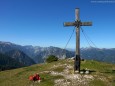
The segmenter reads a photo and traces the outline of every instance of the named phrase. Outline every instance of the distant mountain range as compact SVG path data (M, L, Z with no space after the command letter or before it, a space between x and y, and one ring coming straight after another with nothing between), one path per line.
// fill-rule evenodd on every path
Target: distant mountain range
M5 53L5 54L10 57L11 57L16 60L20 62L22 64L26 66L33 65L31 64L35 64L36 63L32 60L34 59L32 59L27 55L21 51L19 50L12 50Z
M114 63L115 65L115 48L108 49L104 48L100 49L101 48L95 48L92 47L88 48L81 48L81 57L85 59L94 60L105 62Z
M47 59L48 55L54 55L61 59L64 58L65 58L65 54L66 52L66 57L69 58L73 57L75 56L75 52L72 50L73 51L66 50L56 47L51 46L49 47L32 46L31 45L27 46L23 46L8 42L4 42L0 41L0 53L1 53L10 57L17 61L21 64L27 66L37 63L43 63L46 57ZM109 49L104 48L102 49L90 47L88 48L81 48L81 58L92 60L104 61L105 62L115 63L115 48Z
M74 52L62 49L57 47L52 47L54 46L46 47L34 46L28 45L30 46L24 46L18 45L8 42L4 42L0 41L0 52L6 54L4 53L9 52L13 50L13 51L18 50L24 53L29 57L35 61L36 63L40 63L44 62L44 59L49 55L54 55L58 57L59 58L64 58L65 53L66 51L66 55L69 59L69 57L73 57L74 56Z
M0 71L11 69L22 67L26 66L22 64L16 60L4 54L0 53Z

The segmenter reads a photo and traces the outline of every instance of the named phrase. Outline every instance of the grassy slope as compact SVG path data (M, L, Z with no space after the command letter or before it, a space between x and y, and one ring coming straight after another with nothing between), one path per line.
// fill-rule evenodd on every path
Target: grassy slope
M56 75L56 76L51 75L48 71L62 72L66 66L66 65L65 64L69 65L73 65L73 61L71 60L59 60L61 61L45 64L40 64L34 65L27 67L11 70L4 71L0 72L0 86L54 86L54 80L59 79L64 79L64 77L60 75ZM91 76L95 77L94 80L90 81L88 84L88 86L90 85L91 86L115 86L115 65L111 64L103 63L95 61L83 61L81 64L81 69L86 69L86 68L92 71L89 75L93 75ZM39 83L34 83L29 81L28 78L29 76L34 74L35 73L39 73L42 79L43 80ZM73 73L73 71L74 70L70 69L70 73ZM63 66L64 64L65 66ZM61 66L58 66L59 65ZM32 85L33 84L35 85Z

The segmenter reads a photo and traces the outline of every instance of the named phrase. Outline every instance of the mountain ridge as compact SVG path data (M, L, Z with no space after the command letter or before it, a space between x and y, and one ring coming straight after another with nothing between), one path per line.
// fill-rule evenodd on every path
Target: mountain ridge
M28 45L24 46L13 44L15 43L5 42L0 42L0 52L5 53L7 51L13 50L17 49L23 52L29 56L31 58L37 63L41 63L44 62L45 58L47 58L48 55L52 54L58 57L59 58L64 58L65 55L68 58L74 57L75 55L75 51L64 50L64 49L57 47L49 46L51 47L44 47L36 46ZM85 48L81 48L80 50L81 54L81 58L86 59L95 60L107 62L111 63L115 63L115 48L99 48L91 47L87 47Z
M34 59L32 59L26 55L26 54L19 50L12 50L5 53L8 57L9 56L18 61L26 66L30 66L31 65L36 63L32 60Z
M13 58L1 53L0 54L0 71L2 71L12 69L18 68L26 66L26 65L23 64L14 59Z

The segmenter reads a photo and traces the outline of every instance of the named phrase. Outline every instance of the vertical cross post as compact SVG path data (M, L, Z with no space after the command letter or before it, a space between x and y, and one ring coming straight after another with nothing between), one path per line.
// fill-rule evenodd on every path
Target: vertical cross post
M64 26L75 26L76 28L76 50L75 55L74 68L74 73L76 71L80 72L80 61L81 63L80 54L80 26L91 26L92 24L92 22L81 22L79 16L79 8L76 8L75 11L75 22L66 22L65 21Z
M76 27L76 51L75 55L74 68L74 73L77 69L78 73L80 70L80 26L79 13L79 8L75 9L75 21L79 23L78 24Z

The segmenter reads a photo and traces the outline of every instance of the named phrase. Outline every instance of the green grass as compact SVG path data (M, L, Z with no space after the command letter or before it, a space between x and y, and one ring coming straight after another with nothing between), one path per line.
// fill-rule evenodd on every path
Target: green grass
M72 65L75 63L71 60L65 59L67 60L62 60L55 62L42 64L38 64L27 67L20 68L11 70L1 71L0 74L0 86L31 86L29 85L34 84L34 86L54 86L54 80L59 79L64 79L64 77L60 75L54 76L53 76L48 73L44 73L44 71L50 71L63 72L65 66L62 65L66 64L68 65ZM115 86L115 65L113 64L109 64L101 62L93 61L84 61L82 62L81 63L81 70L86 68L92 71L91 73L95 78L94 80L90 82L90 86L107 86L112 85L110 86ZM42 79L43 80L39 83L34 83L29 81L28 78L31 74L32 75L36 73L39 73ZM106 81L105 82L101 80L97 79L100 77L105 77L106 79ZM55 65L61 65L61 66L54 68L52 67Z
M0 72L0 86L25 86L29 83L30 84L29 80L28 79L29 76L35 74L36 73L40 73L41 78L43 79L41 83L40 82L39 86L53 86L54 84L54 79L58 78L62 78L62 76L52 76L48 74L43 73L45 74L43 74L39 72L51 70L52 65L55 65L59 63L57 62L51 62L53 63L41 64L34 65L27 67L21 68L12 70L8 70ZM37 82L36 84L38 84Z
M115 65L113 64L109 64L101 62L93 61L86 61L82 62L82 66L81 64L82 67L80 67L84 69L85 68L91 69L89 70L95 71L93 74L98 76L99 78L101 76L106 77L107 81L102 81L97 79L93 80L90 84L92 86L107 86L112 85L110 86L115 86L115 81L114 83L115 77Z
M103 62L92 61L88 60L90 61L86 61L82 62L81 67L82 68L87 68L93 70L97 72L109 72L113 70L114 69L115 69L114 65L112 64L103 63Z

